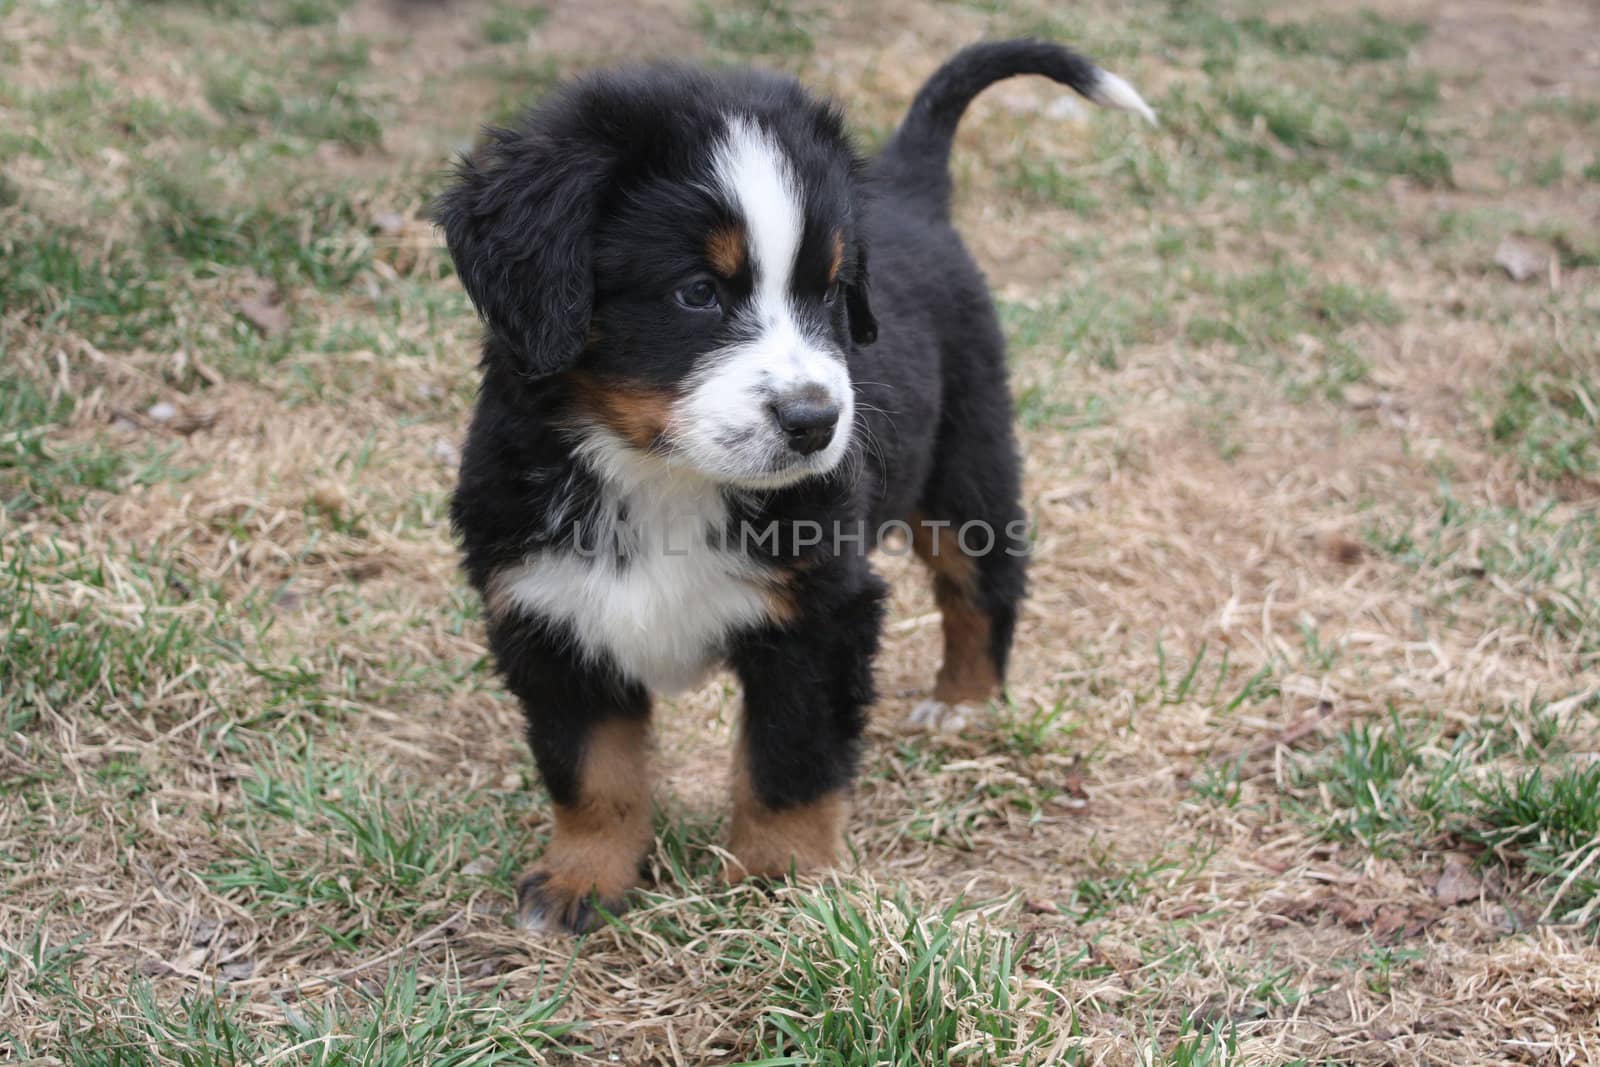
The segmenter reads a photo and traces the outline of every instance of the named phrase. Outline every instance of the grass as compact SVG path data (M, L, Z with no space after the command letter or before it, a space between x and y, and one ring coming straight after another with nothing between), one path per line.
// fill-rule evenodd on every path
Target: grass
M1313 398L1339 399L1346 387L1366 380L1370 367L1351 338L1354 331L1369 324L1394 325L1402 316L1386 296L1345 283L1317 280L1303 270L1285 263L1216 281L1218 314L1195 316L1189 320L1185 337L1193 345L1223 344L1232 348L1242 362L1278 377L1290 399L1303 402Z
M305 284L322 289L343 289L367 266L371 250L362 222L353 216L353 206L343 197L289 192L298 201L295 215L287 216L262 203L220 211L195 189L180 182L157 179L149 192L158 215L147 236L157 248L179 258L200 278L226 268L249 268L281 285Z
M1235 16L1216 3L1185 2L1171 4L1174 17L1166 27L1172 43L1202 47L1209 55L1234 57L1263 47L1286 58L1305 57L1355 63L1401 60L1428 35L1427 23L1389 18L1369 7L1355 12L1318 13L1306 18L1266 19L1256 15Z
M1198 873L1206 865L1203 858L1186 866L1169 859L1163 854L1133 865L1108 853L1096 850L1096 875L1080 878L1073 887L1070 895L1062 904L1062 913L1082 925L1112 915L1119 907L1135 904L1147 895L1163 889L1172 889L1185 879Z
M292 768L259 768L241 784L245 806L236 824L228 827L230 844L205 877L220 892L271 912L362 916L362 924L394 922L393 910L433 909L422 918L439 919L437 912L471 887L438 888L480 855L495 859L493 865L474 868L503 892L510 892L517 855L530 845L506 820L525 807L525 797L495 794L459 798L460 806L433 806L410 789L371 780L368 768L324 762L309 747ZM269 845L280 822L308 833L303 848L287 850ZM345 949L359 947L368 930L321 926L330 939Z
M1470 598L1474 610L1487 604L1495 617L1532 632L1553 634L1589 653L1594 647L1597 616L1592 591L1600 553L1595 536L1600 519L1589 509L1570 510L1553 500L1533 509L1466 508L1448 493L1430 520L1400 523L1371 533L1376 545L1405 565L1436 576L1434 599L1445 606L1464 606Z
M797 907L789 943L776 952L793 961L777 987L760 1029L773 1032L757 1046L762 1057L797 1056L796 1062L827 1064L923 1064L960 1044L975 1063L1036 1056L1055 1042L1057 1031L1046 1016L1030 1026L1020 1026L1012 1009L1016 999L1051 995L1042 989L1022 990L1017 948L1009 937L988 935L957 923L960 905L926 918L905 899L857 906L849 898L818 895Z
M1105 369L1115 369L1126 346L1157 334L1165 324L1161 304L1119 295L1091 287L1062 295L1054 301L1033 305L1002 305L1001 315L1016 352L1044 349L1058 354L1057 359L1081 359Z
M1527 469L1545 479L1556 480L1593 475L1600 467L1600 406L1597 402L1599 379L1579 374L1524 372L1511 379L1495 406L1490 432L1495 442L1512 453Z
M805 16L785 0L734 0L720 3L703 2L698 6L700 25L713 49L736 56L761 55L770 62L796 58L810 53L814 47L814 41Z
M1476 792L1476 826L1468 835L1489 848L1496 859L1513 869L1524 869L1540 879L1550 900L1542 916L1588 925L1600 919L1600 873L1595 869L1600 839L1600 763L1583 766L1538 767L1512 775L1500 774Z
M482 23L482 31L486 40L493 44L509 44L523 41L545 21L548 12L542 7L505 4L495 7Z
M1021 157L1012 166L1012 171L1007 180L1007 190L1036 205L1058 206L1079 215L1096 215L1101 207L1101 199L1094 193L1091 181L1052 160L1037 160Z
M1144 89L1163 120L1154 132L1103 110L1058 120L1044 85L1017 82L980 99L956 141L956 222L994 287L1009 346L1034 554L1005 700L967 737L906 736L897 727L937 670L936 608L914 563L880 558L894 591L844 870L773 887L722 885L726 760L740 698L726 677L659 705L656 839L632 911L578 942L537 939L512 928L513 885L552 829L515 708L495 679L449 534L447 500L473 393L477 322L424 215L452 157L602 56L561 47L594 29L563 7L470 1L442 37L427 11L319 0L0 6L0 1011L0 1059L52 1063L1340 1063L1592 1059L1600 733L1600 528L1593 315L1596 106L1581 94L1556 98L1519 68L1462 70L1462 27L1375 4L1274 10L1237 0L1063 11L1040 0L921 0L890 10L766 2L623 4L604 56L763 64L832 90L867 145L885 138L922 77L959 42L1026 31L1069 39ZM1557 269L1518 286L1491 265L1507 233L1547 242ZM1582 31L1525 22L1524 53L1554 79ZM283 309L281 323L251 323L252 298ZM1441 896L1443 870L1477 890Z
M42 234L35 237L8 240L0 267L0 285L5 286L12 307L27 310L41 329L47 330L59 323L105 347L126 348L146 341L172 325L171 310L160 301L160 278L151 278L142 262L120 249L107 256L90 257L58 234ZM23 412L14 410L9 417L24 425Z
M1321 810L1305 813L1321 832L1333 838L1354 840L1376 855L1395 855L1400 846L1391 843L1396 831L1410 828L1410 788L1423 761L1418 740L1408 733L1408 725L1392 712L1387 722L1356 724L1340 732L1322 757L1303 769L1298 785L1315 788Z
M1089 1052L1082 1025L1061 993L1082 970L1085 956L992 929L980 912L957 903L936 914L924 914L904 898L859 901L846 894L813 894L797 900L786 941L763 946L771 957L790 961L773 988L772 1005L758 1024L757 1058L748 1064L919 1064L939 1061L953 1050L970 1063L1088 1063ZM1227 1062L1238 1050L1237 1039L1226 1022L1208 1023L1186 1016L1172 1035L1151 1034L1146 1062L1168 1067Z
M7 687L2 706L12 716L47 708L53 711L94 710L104 697L129 693L136 709L140 691L151 681L183 673L208 636L183 607L195 581L164 561L87 559L62 546L10 550L0 558L5 593L5 639L0 658L13 685ZM59 594L69 588L136 604L137 611L119 619L115 611L75 611Z
M205 86L205 100L237 130L257 137L272 134L314 142L332 142L357 150L376 148L381 140L381 124L337 81L325 84L323 91L315 96L285 95L266 74L247 68L227 68L213 73Z
M241 1018L237 999L222 993L188 995L173 1004L164 1004L148 984L137 985L108 1020L69 1016L62 1020L62 1035L51 1051L58 1061L76 1067L126 1067L130 1065L179 1063L191 1067L232 1067L275 1060L309 1065L372 1064L484 1064L527 1061L526 1057L570 1048L573 1027L552 1020L563 1000L559 988L547 997L513 1005L457 995L448 984L425 982L414 968L396 971L377 990L348 997L305 1002L274 1033L263 1033ZM18 1045L16 1051L29 1056L34 1050Z
M1373 855L1401 859L1444 839L1487 850L1479 861L1497 865L1515 879L1529 878L1539 885L1545 905L1541 918L1585 924L1600 912L1600 876L1594 875L1595 843L1600 836L1600 765L1575 762L1564 752L1566 727L1548 712L1549 705L1534 701L1514 720L1485 723L1447 737L1438 723L1431 728L1406 720L1392 707L1385 721L1357 723L1340 731L1327 751L1296 764L1292 786L1306 801L1290 804L1290 810L1328 839L1353 841ZM1581 706L1595 706L1592 694Z

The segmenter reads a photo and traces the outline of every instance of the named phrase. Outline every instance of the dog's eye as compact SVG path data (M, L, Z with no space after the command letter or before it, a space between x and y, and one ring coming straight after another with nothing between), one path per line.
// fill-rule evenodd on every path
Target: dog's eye
M823 300L825 306L832 306L837 300L843 289L843 282L835 281L827 287L824 293Z
M716 308L718 303L716 287L709 280L700 280L681 287L675 294L678 302L685 307L695 310L706 310Z

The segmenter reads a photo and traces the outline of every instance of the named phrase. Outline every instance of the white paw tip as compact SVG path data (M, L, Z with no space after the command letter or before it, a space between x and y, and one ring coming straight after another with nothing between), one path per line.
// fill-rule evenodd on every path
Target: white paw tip
M923 729L947 733L957 733L971 726L979 717L979 709L969 704L951 704L936 700L926 700L917 704L906 719L909 725Z
M1101 69L1099 73L1097 82L1090 96L1097 103L1103 106L1132 112L1141 116L1152 125L1158 124L1156 114L1139 93L1126 80L1111 72Z

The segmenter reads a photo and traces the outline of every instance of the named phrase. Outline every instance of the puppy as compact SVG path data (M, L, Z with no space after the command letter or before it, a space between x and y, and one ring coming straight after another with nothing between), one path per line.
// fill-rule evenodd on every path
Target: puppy
M867 162L852 147L839 112L785 76L655 66L587 76L558 93L464 160L435 208L462 283L485 322L481 385L451 510L468 577L484 599L489 640L499 671L526 711L527 737L554 805L554 833L542 858L519 888L524 924L579 932L594 922L597 905L619 914L652 838L648 746L652 696L682 692L724 664L741 680L744 706L735 762L728 877L775 876L832 862L840 845L855 755L869 705L885 589L867 559L882 532L894 529L929 566L943 622L943 666L915 724L950 729L1000 691L1023 587L1027 543L1003 337L984 280L950 222L949 150L962 112L983 88L1010 75L1042 74L1099 103L1154 117L1128 83L1059 45L1022 39L966 47L931 76L881 154Z

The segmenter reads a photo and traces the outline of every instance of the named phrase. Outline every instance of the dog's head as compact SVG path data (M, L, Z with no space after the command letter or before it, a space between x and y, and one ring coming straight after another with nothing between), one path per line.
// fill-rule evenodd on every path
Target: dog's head
M669 66L595 76L577 83L529 114L517 128L492 131L489 142L462 166L435 208L463 284L492 332L489 354L525 379L544 381L569 396L585 422L612 443L664 457L729 486L770 489L833 469L846 453L855 407L845 356L848 346L873 340L877 329L867 299L866 251L859 231L860 165L835 111L813 99L790 79L758 74L713 75Z

